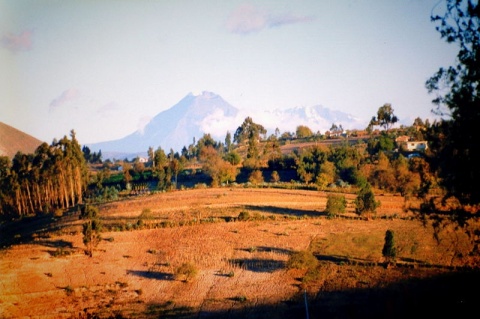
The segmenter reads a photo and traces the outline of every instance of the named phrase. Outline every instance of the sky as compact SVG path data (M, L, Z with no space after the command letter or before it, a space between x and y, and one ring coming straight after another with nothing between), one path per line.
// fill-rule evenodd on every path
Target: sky
M440 0L280 0L264 1L110 0L60 0L0 0L0 121L48 142L68 134L73 128L82 144L118 139L144 127L152 117L174 105L191 92L210 91L220 95L229 103L245 112L318 105L348 113L368 121L384 103L390 103L399 119L432 118L433 96L425 89L425 81L441 67L453 66L458 48L443 41L430 20L431 13L442 14L444 2Z

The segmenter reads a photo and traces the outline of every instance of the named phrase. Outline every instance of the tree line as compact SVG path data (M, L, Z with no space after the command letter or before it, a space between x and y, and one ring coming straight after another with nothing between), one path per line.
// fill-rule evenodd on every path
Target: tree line
M18 218L39 213L51 213L58 209L66 209L82 203L87 184L87 167L83 153L73 131L71 131L70 139L66 136L58 141L54 140L51 145L43 143L37 148L34 154L27 154L17 153L11 162L8 157L0 157L0 215L4 218Z
M392 127L398 120L391 105L387 103L380 108L367 127L369 134L377 126L384 130L378 135L370 134L364 143L325 147L319 145L285 154L280 151L281 140L294 135L285 133L278 139L278 130L267 138L265 128L248 117L236 130L233 136L228 131L224 142L217 142L208 134L182 150L180 155L171 150L168 154L161 148L148 150L151 175L157 179L157 189L169 189L176 186L179 175L188 163L196 162L209 177L213 186L235 181L239 173L239 168L248 173L250 182L260 182L265 178L264 173L270 170L272 182L280 180L281 170L293 170L296 174L295 178L308 185L316 185L321 188L331 185L354 185L362 189L367 184L406 196L415 195L426 199L429 192L438 185L442 188L444 201L454 198L459 204L455 211L455 215L470 216L478 212L480 206L479 169L480 156L477 125L480 121L479 92L480 74L479 70L480 8L477 2L469 0L445 0L445 12L431 17L443 39L459 47L456 65L441 69L426 82L427 91L437 94L433 102L438 106L435 112L444 116L432 124L416 119L413 126L406 129L410 134L428 141L428 149L424 156L408 160L399 152L395 152L395 134ZM44 143L32 154L17 154L12 161L4 157L0 157L0 215L17 218L22 216L68 208L83 202L89 181L86 162L101 162L101 153L90 154L84 147L83 152L72 130L70 138L65 137L49 145ZM126 183L132 180L132 169L140 171L145 169L143 163L135 162L132 168L128 162L123 169L123 178ZM297 137L308 138L315 134L307 127L299 126L296 133ZM109 174L105 172L90 178L90 183L101 189L103 178ZM343 130L342 125L332 124L331 136L338 137ZM435 203L424 206L431 211L436 211Z

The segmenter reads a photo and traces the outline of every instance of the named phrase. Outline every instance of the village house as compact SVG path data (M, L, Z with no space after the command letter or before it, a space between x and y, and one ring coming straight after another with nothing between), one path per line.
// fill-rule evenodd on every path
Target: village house
M405 143L409 141L409 136L405 135L400 135L402 136L398 136L395 140L395 143L396 141L397 145L399 145L403 143Z
M427 142L425 141L410 141L405 144L406 148L407 151L412 152L414 151L425 152L425 151L428 147Z

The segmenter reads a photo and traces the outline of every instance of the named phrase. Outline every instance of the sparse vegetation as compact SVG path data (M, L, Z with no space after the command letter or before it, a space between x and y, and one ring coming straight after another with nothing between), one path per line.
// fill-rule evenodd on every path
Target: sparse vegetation
M175 277L177 280L181 280L187 282L191 281L192 280L196 277L198 273L198 269L197 268L194 264L190 262L186 262L181 265L176 269L175 273Z
M86 254L91 257L93 256L93 251L96 246L100 243L102 239L100 233L102 230L102 224L99 218L98 214L98 210L96 207L89 205L84 205L81 209L80 219L85 219L86 221L83 225L83 231L82 229L83 237L83 242L86 247Z
M250 213L247 211L241 211L240 214L239 214L237 219L240 221L246 221L250 219Z
M345 213L347 203L344 195L337 195L329 194L327 197L326 213L328 218L332 218L338 215Z
M290 269L313 269L317 267L318 263L318 261L316 257L310 251L302 250L304 251L300 251L292 253L287 263L287 268Z
M388 217L396 214L397 219L379 218L367 223L353 219L356 207L346 207L345 213L331 220L318 213L318 207L326 207L329 193L301 190L250 188L238 187L231 190L224 197L225 189L201 189L159 194L140 200L136 199L104 204L98 210L105 226L135 224L145 207L155 207L147 221L157 226L147 230L116 233L114 242L103 241L107 249L97 259L81 258L48 258L49 265L41 255L46 253L43 245L71 250L69 242L75 247L82 244L82 236L79 231L75 235L67 229L75 229L71 224L79 223L67 214L55 224L56 229L48 235L40 233L36 236L39 245L33 245L28 257L15 245L1 261L2 265L15 265L20 268L27 264L45 280L37 283L62 287L64 298L69 298L72 308L81 311L87 306L92 311L112 311L107 316L114 313L131 318L141 317L154 318L166 313L178 315L188 308L188 313L197 316L200 310L192 300L210 291L212 298L203 299L204 307L233 307L232 311L244 307L259 309L253 302L261 299L262 294L268 293L273 303L279 302L279 309L286 310L283 298L294 298L299 291L307 290L312 296L322 290L322 300L328 300L335 309L343 309L331 299L334 293L341 296L360 287L377 290L388 293L388 287L399 281L416 279L421 283L428 274L453 272L450 267L460 268L472 258L468 253L469 241L452 227L442 226L438 243L432 235L433 225L427 223L425 228L418 222L409 218L411 213L402 211L403 200L400 196L384 195L380 197L384 204L376 210L378 215ZM386 269L378 266L382 258L382 247L385 242L385 228L395 232L396 268ZM60 262L68 269L82 269L96 279L94 284L70 271L58 275L56 262ZM41 304L33 293L25 297L38 313ZM385 305L383 299L375 299L375 304L365 300L372 310ZM201 220L218 219L224 222L207 223L191 222L201 215ZM249 212L249 219L237 222L240 211ZM308 303L315 312L320 305L313 297ZM0 277L7 287L11 286L8 272ZM161 285L166 297L159 297L155 289ZM23 271L18 273L17 280L21 284L26 278ZM356 194L344 193L346 200L354 201ZM66 283L75 288L67 297L65 287ZM52 276L45 274L46 266L51 267ZM16 311L26 313L26 308L22 305ZM62 298L51 302L57 306L62 302ZM168 222L168 227L160 227L161 222ZM82 308L74 303L82 299ZM5 296L0 291L0 299L7 300ZM138 277L145 283L139 286ZM42 267L35 271L35 263ZM21 240L29 237L22 233ZM112 236L106 231L105 238Z
M72 254L72 251L68 249L64 249L63 247L59 247L53 252L51 254L52 257L60 257L67 256Z

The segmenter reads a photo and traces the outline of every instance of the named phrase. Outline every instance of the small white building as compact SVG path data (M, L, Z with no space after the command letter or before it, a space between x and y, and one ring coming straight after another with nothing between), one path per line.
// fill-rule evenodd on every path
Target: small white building
M411 152L414 151L424 152L428 147L427 141L409 141L405 143L406 150Z
M142 157L138 157L138 161L141 163L147 163L148 162L148 158Z

